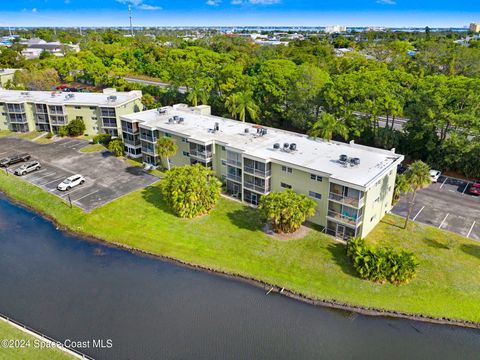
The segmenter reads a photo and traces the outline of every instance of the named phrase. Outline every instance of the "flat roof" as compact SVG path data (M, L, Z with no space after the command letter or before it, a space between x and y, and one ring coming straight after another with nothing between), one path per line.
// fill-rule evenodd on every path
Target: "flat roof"
M213 142L242 152L248 156L304 168L305 171L312 171L342 182L366 188L393 166L395 163L403 160L403 156L392 151L369 147L352 143L345 143L311 138L306 135L209 115L201 115L192 108L177 106L161 108L166 112L161 113L157 110L151 110L125 115L120 118L132 121L138 121L141 127L155 129L183 136L194 142L209 143ZM339 161L340 155L346 155L350 158L359 158L360 162L357 166L344 165ZM283 151L284 143L296 144L297 151ZM168 120L176 115L185 119L182 123L172 123ZM258 128L266 129L267 133L261 136L256 133ZM280 144L280 150L274 150L274 144ZM219 130L213 131L217 122Z
M131 101L137 99L141 98L141 91L120 92L116 92L112 90L107 90L102 93L67 92L53 91L32 91L10 90L0 90L0 102L15 103L25 102L40 103L44 103L52 105L73 105L96 106L114 107Z

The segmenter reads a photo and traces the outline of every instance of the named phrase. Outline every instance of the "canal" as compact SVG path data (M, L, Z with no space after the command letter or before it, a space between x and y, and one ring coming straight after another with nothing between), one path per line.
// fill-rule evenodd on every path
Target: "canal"
M173 264L65 234L36 214L13 204L0 195L0 312L60 341L67 339L81 341L97 339L112 340L112 348L88 348L81 351L98 359L434 359L480 359L480 331L394 319L376 318L311 306L275 294L266 296L264 291L250 285L210 274L192 270Z

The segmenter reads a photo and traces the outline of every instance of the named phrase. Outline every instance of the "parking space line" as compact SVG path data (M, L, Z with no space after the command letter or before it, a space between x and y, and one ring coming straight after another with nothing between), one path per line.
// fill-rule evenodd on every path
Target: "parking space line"
M32 183L35 180L40 180L44 178L49 176L54 175L57 173L55 172L50 172L52 173L44 174L41 176L34 179L31 179Z
M77 202L82 199L89 196L94 194L100 191L101 190L96 190L92 192L77 199L73 200L73 202Z
M469 238L474 227L476 223L476 221L474 221L469 230L468 235L467 233L467 238Z
M26 174L25 176L24 174L25 179L27 176L38 174L42 172L46 171L45 167L44 169L42 169L34 171L31 172Z
M424 209L425 207L424 205L413 218L412 220L414 221Z
M61 176L63 177L47 182L42 184L39 184L37 185L44 186L54 182L59 181L63 179L65 179L65 177Z
M68 195L72 195L72 194L85 189L89 187L87 186L79 186L78 188L72 191L67 193L67 194L61 196L66 197Z
M447 213L447 214L439 226L439 229L441 229L444 224L446 220L449 215L449 213Z
M470 182L467 182L466 186L465 187L462 192L462 196L463 195L470 184Z
M442 189L445 183L448 179L447 175L446 177L445 175L445 179L440 187L440 189Z

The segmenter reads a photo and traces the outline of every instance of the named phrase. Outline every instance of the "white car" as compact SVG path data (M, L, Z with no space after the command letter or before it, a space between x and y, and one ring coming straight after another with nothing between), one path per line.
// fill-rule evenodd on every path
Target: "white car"
M18 176L26 175L26 174L40 169L41 168L41 164L37 161L31 161L33 162L29 162L22 165L16 169L15 170L14 174Z
M436 183L441 175L441 173L440 171L431 169L429 172L431 177L431 181L435 183Z
M65 180L57 186L57 189L61 191L67 191L74 187L82 184L85 182L85 178L81 175L78 174L71 176Z

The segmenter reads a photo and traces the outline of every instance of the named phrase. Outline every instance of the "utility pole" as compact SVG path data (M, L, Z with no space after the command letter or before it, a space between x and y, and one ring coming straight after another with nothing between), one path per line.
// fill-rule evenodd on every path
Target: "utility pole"
M134 35L132 21L132 16L131 5L128 6L129 16L130 28L132 38Z

